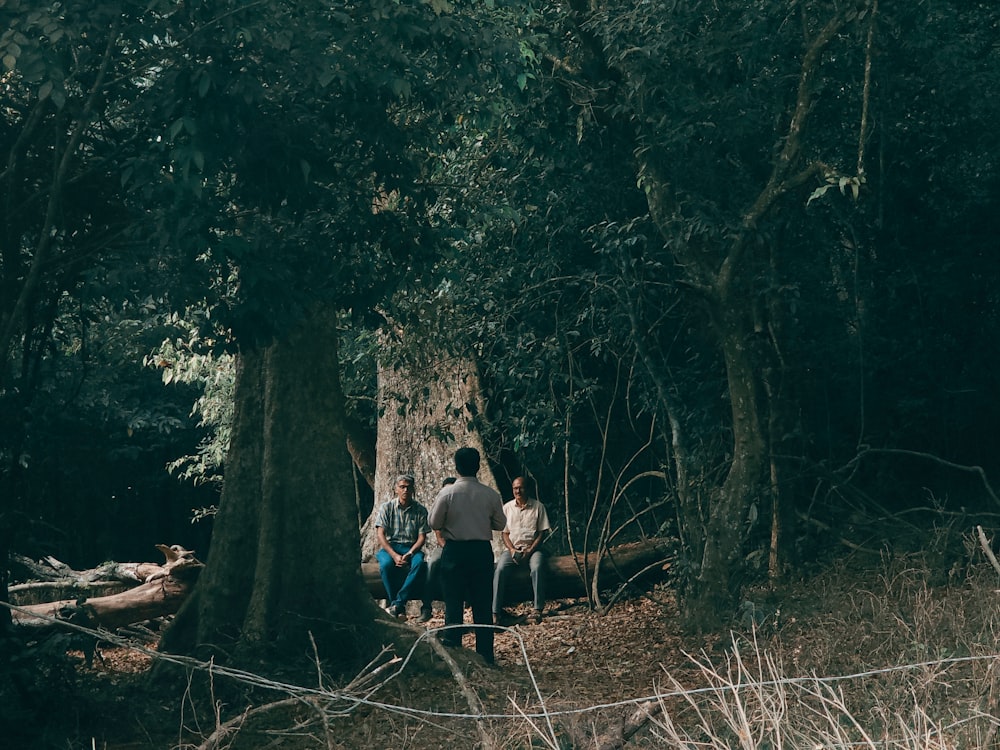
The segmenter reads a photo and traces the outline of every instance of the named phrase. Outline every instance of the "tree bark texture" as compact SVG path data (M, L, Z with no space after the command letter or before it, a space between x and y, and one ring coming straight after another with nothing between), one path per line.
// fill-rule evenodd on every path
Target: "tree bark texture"
M376 446L377 468L375 479L375 512L381 503L394 497L394 480L398 474L412 474L415 478L416 500L430 510L444 478L455 475L454 454L457 448L465 446L476 448L483 458L478 478L483 483L498 490L496 481L489 467L481 437L475 426L475 418L482 410L478 370L473 360L429 354L425 350L421 361L412 367L396 369L381 365L378 374L378 397L379 415ZM363 531L362 561L373 558L376 547L373 519L369 519ZM439 548L433 534L429 534L425 554L437 556Z
M713 631L735 614L751 504L764 498L766 491L767 437L761 411L767 404L759 371L752 314L754 297L746 282L747 237L737 237L716 270L698 255L677 252L708 314L724 363L731 417L732 451L728 472L722 484L707 491L707 504L696 492L685 493L677 508L682 536L697 564L693 577L684 583L681 607L686 626L693 631ZM648 179L644 185L651 216L668 239L672 208L669 185L654 162L643 164ZM669 404L661 405L669 415Z
M344 399L340 384L335 313L324 309L306 320L292 333L260 350L242 352L237 378L233 434L226 467L226 479L206 567L194 594L164 638L164 648L191 652L198 644L254 653L266 647L303 653L309 651L308 637L314 636L323 656L334 654L347 663L361 658L368 652L368 638L375 612L360 575L357 551L360 544L350 456L346 449Z
M733 453L726 479L713 493L705 529L700 566L696 578L696 584L682 607L688 627L698 631L712 630L735 614L740 587L739 573L743 566L750 508L753 502L763 500L766 491L767 443L760 415L762 399L761 386L754 364L752 331L742 310L723 311L722 319L716 323L725 364L732 419Z

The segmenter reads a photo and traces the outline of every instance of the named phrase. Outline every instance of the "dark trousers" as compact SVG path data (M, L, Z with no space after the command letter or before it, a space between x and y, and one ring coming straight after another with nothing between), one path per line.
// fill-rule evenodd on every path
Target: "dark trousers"
M463 622L464 602L468 601L472 609L473 623L490 627L475 627L476 651L489 663L494 662L494 636L491 611L493 568L493 552L489 541L468 541L448 540L444 547L439 561L445 606L445 625L458 625ZM442 641L447 645L460 645L459 630L445 630L442 634Z

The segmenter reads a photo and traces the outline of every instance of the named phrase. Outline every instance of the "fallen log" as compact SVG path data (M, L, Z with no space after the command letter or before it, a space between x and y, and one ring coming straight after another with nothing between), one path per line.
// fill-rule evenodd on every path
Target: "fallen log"
M655 539L612 547L600 557L599 582L603 588L611 588L627 581L646 570L649 577L655 577L656 573L666 568L670 554L662 540ZM547 561L546 578L547 599L573 598L586 596L597 565L598 555L592 553L586 556L587 581L583 579L584 555L550 556ZM532 599L532 589L527 565L516 567L508 581L506 604ZM373 598L384 599L386 595L380 576L377 562L362 563L362 573L367 587ZM431 575L431 599L441 600L442 596L435 577Z
M71 588L78 585L85 590L78 597L13 607L11 613L12 627L23 635L40 635L59 628L60 622L68 622L86 627L112 629L175 613L189 594L203 564L195 558L193 552L177 546L156 545L166 558L164 565L149 563L123 564L110 564L100 568L116 576L123 570L127 570L122 577L133 584L123 592L89 598L84 593L86 589L99 583L92 575L94 571L73 571L61 563L57 566L48 563L37 570L36 574L48 567L58 579L54 583ZM37 583L22 584L32 590ZM11 592L16 593L20 586L11 586Z
M43 566L38 570L49 569L64 585L81 587L76 598L12 607L12 624L15 630L27 635L40 635L59 628L59 622L69 622L86 627L112 629L176 613L192 589L198 573L203 565L192 552L176 546L156 545L166 557L165 564L110 564L101 567L106 571L128 571L122 576L134 585L119 593L87 598L86 587L98 584L88 571L78 573L61 564ZM599 580L605 589L617 586L637 576L652 577L665 568L669 554L662 541L649 540L610 548L600 557ZM586 596L598 562L596 552L585 556L554 556L547 559L546 582L548 599ZM508 584L506 604L531 599L532 593L528 569L525 565L514 570ZM374 599L386 597L376 562L361 565L364 582ZM434 585L430 598L440 601L442 597L440 590ZM587 580L582 577L586 558ZM33 587L38 583L27 583L20 586ZM11 593L16 592L19 586L11 586Z

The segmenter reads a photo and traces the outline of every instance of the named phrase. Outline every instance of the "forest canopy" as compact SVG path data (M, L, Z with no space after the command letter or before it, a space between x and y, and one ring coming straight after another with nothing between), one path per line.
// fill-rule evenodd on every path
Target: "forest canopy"
M180 543L210 557L205 591L240 552L224 542L227 528L291 518L272 544L309 528L352 527L339 544L356 549L378 480L397 469L374 460L381 419L389 408L447 454L466 428L481 441L501 491L515 475L531 475L553 515L559 552L590 551L648 536L671 539L683 615L693 628L716 627L735 615L744 586L815 560L841 538L866 544L865 513L996 512L996 349L1000 151L992 135L998 111L1000 11L990 3L691 2L413 3L193 3L8 1L0 5L0 146L0 554L51 555L83 568L109 558L138 559L155 543ZM201 606L197 627L234 638L273 626L249 580L236 622ZM455 365L477 398L442 405L449 419L427 424L433 385ZM388 402L380 396L379 371L404 374ZM310 499L287 518L276 510L289 493ZM316 603L304 596L289 606L304 613ZM336 580L356 575L351 556Z

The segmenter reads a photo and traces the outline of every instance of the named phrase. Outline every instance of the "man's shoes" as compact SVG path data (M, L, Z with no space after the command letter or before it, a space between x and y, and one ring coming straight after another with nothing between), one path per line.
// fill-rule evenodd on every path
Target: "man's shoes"
M425 623L431 620L433 615L432 608L429 606L422 606L420 614L417 620L418 623Z
M390 616L396 619L406 619L405 608L394 605L388 605L385 610Z
M536 625L542 622L543 617L542 610L534 609L531 614L531 619Z

